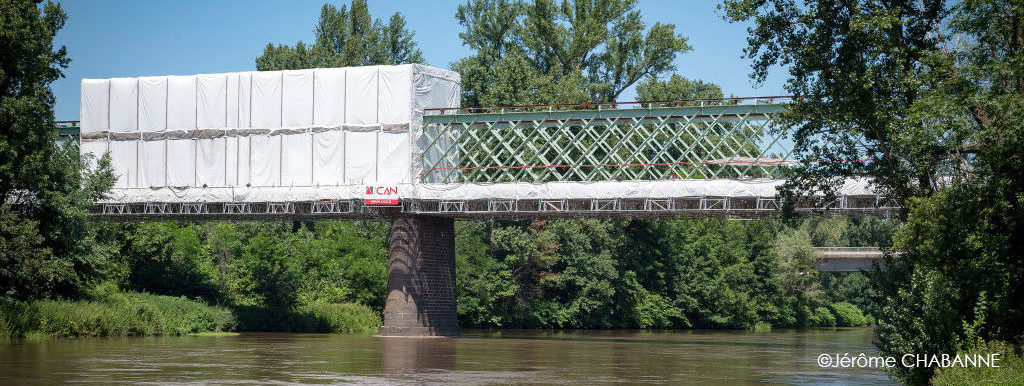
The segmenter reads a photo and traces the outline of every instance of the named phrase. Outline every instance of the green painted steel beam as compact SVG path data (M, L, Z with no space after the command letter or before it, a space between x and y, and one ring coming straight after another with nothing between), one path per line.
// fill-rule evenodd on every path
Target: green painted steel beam
M751 105L729 105L643 108L627 109L557 110L547 111L518 111L475 113L454 113L430 115L423 116L424 124L458 124L488 122L532 121L597 120L646 118L655 117L704 117L742 115L770 115L777 114L785 110L785 104L755 104Z

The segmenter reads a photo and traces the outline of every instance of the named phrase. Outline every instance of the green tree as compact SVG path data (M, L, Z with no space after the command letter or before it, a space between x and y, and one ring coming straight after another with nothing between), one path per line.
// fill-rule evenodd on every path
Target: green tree
M663 74L674 69L672 62L677 54L690 50L685 38L675 32L675 25L658 23L648 26L643 20L634 0L544 0L528 3L516 0L472 0L458 7L456 19L464 28L459 37L476 54L453 63L452 68L462 74L463 106L474 106L537 103L574 103L588 101L613 101L626 89L646 76Z
M717 84L696 80L688 79L677 74L672 74L667 80L661 80L653 76L649 77L637 85L637 100L642 101L664 101L698 99L711 99L722 98L724 95L721 89Z
M66 16L60 6L51 2L5 0L0 2L0 77L0 296L24 299L75 294L102 273L107 263L104 254L93 254L93 231L87 223L87 208L114 183L108 159L104 158L92 169L79 159L77 144L56 144L57 131L53 116L54 97L49 84L61 77L70 62L65 47L54 47L53 38L64 25Z
M754 61L752 78L760 83L776 65L784 65L790 74L784 88L796 98L786 113L779 116L780 125L794 133L794 156L803 161L785 187L787 196L820 192L831 194L845 177L872 175L883 192L900 199L932 192L943 180L938 173L945 165L944 161L958 152L965 138L953 131L906 130L914 126L912 109L922 96L923 76L930 66L925 59L939 50L939 40L932 31L949 12L941 0L882 3L871 1L838 2L823 0L788 1L760 0L726 0L723 5L728 19L736 21L753 21L745 54Z
M390 65L423 62L422 53L413 39L415 34L406 28L406 20L401 14L396 12L385 22L380 19L375 19L370 15L366 0L353 0L349 6L342 5L340 9L330 4L323 5L319 21L315 29L315 42L308 46L300 41L294 46L268 44L261 56L256 59L256 66L259 71L294 69L375 65L381 64Z
M1016 0L873 2L729 0L723 4L731 20L753 20L747 54L755 60L753 77L762 81L772 65L786 64L790 75L786 88L799 97L782 123L795 131L797 152L803 159L851 160L869 157L871 161L805 163L787 186L797 192L829 190L842 178L866 174L874 177L876 185L909 207L905 225L896 234L893 248L901 254L886 261L886 270L873 274L878 293L878 345L883 354L950 353L971 348L977 339L1009 341L1019 346L1024 338L1024 291L1020 285L1024 272L1024 164L1021 157L1024 139L1024 6ZM892 372L908 383L926 383L932 375L934 368L896 368Z

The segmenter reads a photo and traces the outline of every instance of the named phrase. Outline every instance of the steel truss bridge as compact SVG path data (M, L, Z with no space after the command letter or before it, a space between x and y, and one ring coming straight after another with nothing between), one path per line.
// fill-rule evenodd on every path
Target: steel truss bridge
M778 215L782 206L775 192L796 160L792 158L793 142L787 133L775 126L772 118L786 110L787 96L678 101L444 109L428 109L423 119L423 130L414 138L416 183L401 186L404 193L398 205L387 207L363 205L360 186L330 187L329 200L316 188L287 201L242 200L221 202L109 201L96 204L93 211L97 217L122 220L224 220L354 218L385 218L403 213L462 218L611 218L638 217L647 218L702 217L760 218ZM888 216L900 205L876 194L866 181L852 181L839 192L838 200L822 205L809 198L795 203L797 213L822 213L847 216L870 215ZM76 122L62 122L61 139L74 138Z

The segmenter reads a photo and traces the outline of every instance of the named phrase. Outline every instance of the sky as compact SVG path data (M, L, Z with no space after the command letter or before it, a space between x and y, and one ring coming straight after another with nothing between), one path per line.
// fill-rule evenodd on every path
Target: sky
M298 41L310 42L324 0L254 1L231 0L217 1L180 0L164 1L68 0L60 2L68 15L67 24L58 34L55 44L67 46L72 61L63 78L54 83L57 120L79 120L80 82L82 78L98 78L196 74L255 70L255 61L267 43L291 45ZM649 24L656 22L675 24L677 31L689 39L692 51L676 56L676 73L690 78L713 82L721 86L726 95L741 96L783 95L784 74L776 71L760 86L750 80L750 60L742 58L742 49L746 47L747 25L730 23L722 19L722 12L715 8L719 1L689 0L639 0L638 7ZM457 6L467 0L369 0L369 8L373 17L386 18L395 12L404 14L428 65L445 68L460 58L471 55L471 51L461 44L458 34L462 29L454 17ZM633 100L636 92L630 88L620 97L620 101ZM348 4L348 0L331 1L337 5Z

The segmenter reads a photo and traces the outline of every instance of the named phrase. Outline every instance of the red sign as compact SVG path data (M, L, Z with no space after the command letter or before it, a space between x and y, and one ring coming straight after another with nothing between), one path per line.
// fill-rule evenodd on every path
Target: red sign
M366 186L363 203L366 205L399 205L398 186L390 185L392 186Z

